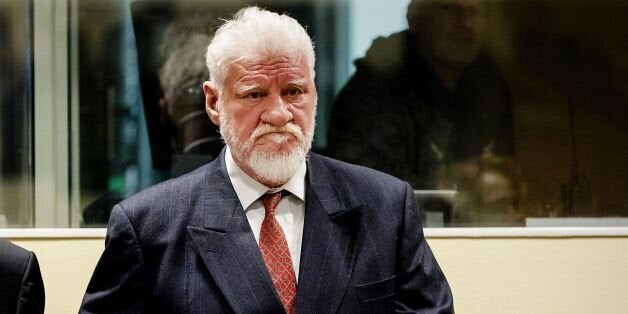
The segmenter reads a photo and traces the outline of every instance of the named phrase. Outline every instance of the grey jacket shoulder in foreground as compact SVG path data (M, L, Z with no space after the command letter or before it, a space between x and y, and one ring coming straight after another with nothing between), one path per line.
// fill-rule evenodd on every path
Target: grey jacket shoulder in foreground
M0 313L22 313L27 314L44 312L45 298L44 287L38 262L34 253L26 250L5 240L0 239Z

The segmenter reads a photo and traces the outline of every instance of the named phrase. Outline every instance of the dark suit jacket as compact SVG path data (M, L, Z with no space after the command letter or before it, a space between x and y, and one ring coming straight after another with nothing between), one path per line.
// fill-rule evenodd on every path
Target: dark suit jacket
M105 249L92 277L83 300L80 313L114 312L119 313L282 313L283 309L266 268L247 219L226 172L223 152L219 158L191 173L155 186L115 206L109 222ZM382 173L311 154L308 161L305 219L296 305L296 313L353 313L402 311L432 313L449 313L453 311L452 296L448 284L423 236L412 190L408 184Z
M39 266L37 259L34 253L26 250L5 240L0 239L0 313L43 313L45 300L44 288Z

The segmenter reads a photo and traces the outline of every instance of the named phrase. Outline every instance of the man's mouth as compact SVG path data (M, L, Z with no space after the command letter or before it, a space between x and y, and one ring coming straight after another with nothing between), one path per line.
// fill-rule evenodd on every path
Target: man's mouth
M287 132L269 132L259 136L258 138L264 138L273 142L281 144L282 143L286 142L291 139L290 138L295 136L291 133Z

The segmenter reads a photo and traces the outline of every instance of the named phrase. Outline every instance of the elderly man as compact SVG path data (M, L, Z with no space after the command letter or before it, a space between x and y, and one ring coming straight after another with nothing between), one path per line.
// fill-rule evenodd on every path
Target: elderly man
M289 17L251 7L242 10L220 28L207 49L207 62L211 80L203 84L207 111L212 121L218 125L227 147L216 160L189 174L156 186L116 205L110 219L105 249L87 289L80 312L215 313L348 313L406 311L449 313L453 311L451 291L424 238L409 185L390 176L309 153L314 127L317 93L314 83L314 53L311 40L302 26Z

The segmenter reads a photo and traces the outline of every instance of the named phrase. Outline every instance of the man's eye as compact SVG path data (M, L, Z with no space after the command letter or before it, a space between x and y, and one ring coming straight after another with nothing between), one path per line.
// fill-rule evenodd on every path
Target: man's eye
M250 92L244 97L251 99L258 99L264 96L264 93L260 92Z
M290 96L297 96L303 92L300 89L296 88L290 88L292 89L288 89L285 93L285 95Z

